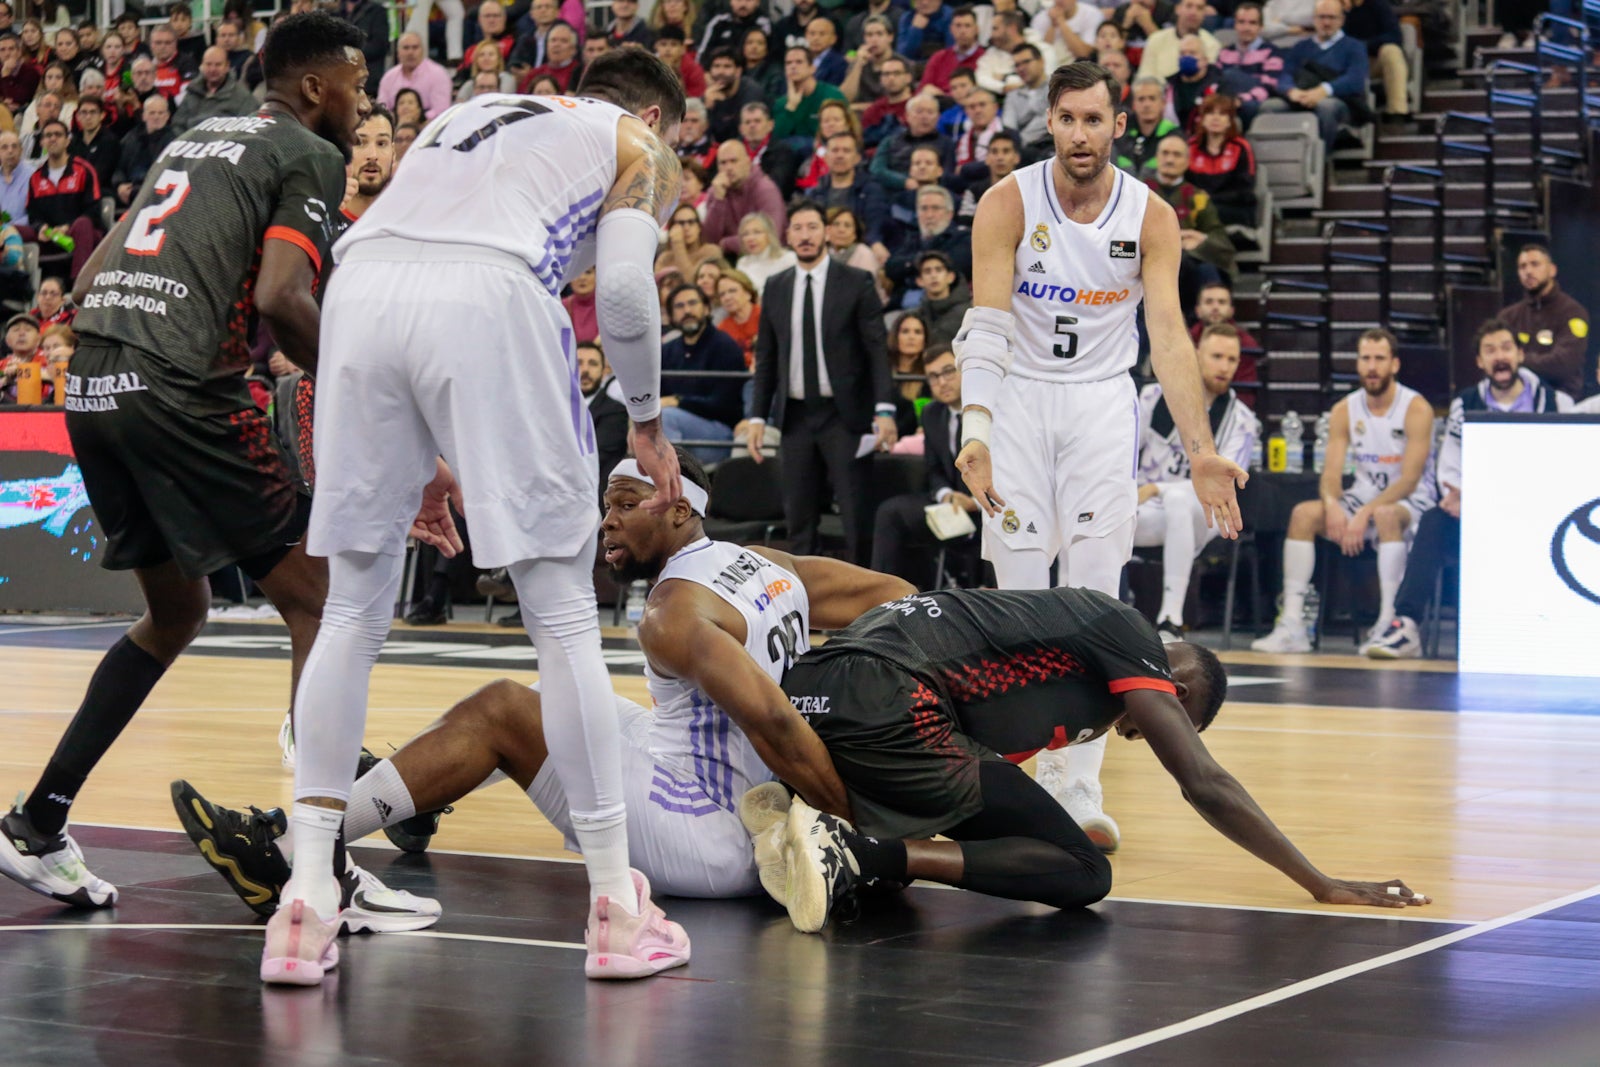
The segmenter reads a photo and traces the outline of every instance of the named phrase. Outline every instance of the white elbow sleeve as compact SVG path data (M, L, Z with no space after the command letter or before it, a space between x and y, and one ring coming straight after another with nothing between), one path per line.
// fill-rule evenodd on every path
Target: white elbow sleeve
M1001 385L1012 363L1012 339L1014 331L1014 318L1011 313L993 308L974 306L965 313L961 327L951 345L961 372L962 399L965 406L980 406L993 413Z
M605 352L622 388L629 415L636 423L655 419L660 414L660 306L653 271L660 230L655 218L640 210L621 207L602 216L596 230L596 320Z

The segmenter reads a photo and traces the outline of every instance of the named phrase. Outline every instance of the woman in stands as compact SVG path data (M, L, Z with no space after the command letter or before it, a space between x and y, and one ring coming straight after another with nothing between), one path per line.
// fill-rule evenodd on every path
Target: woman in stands
M695 0L658 0L648 20L651 31L658 31L668 25L677 26L683 30L686 42L692 42L696 40L695 31L698 13L698 5Z
M421 96L415 89L405 88L397 92L394 103L395 128L407 124L425 125L429 117L426 112Z
M475 78L481 73L494 73L499 79L501 92L512 93L516 90L515 78L505 69L505 60L498 43L494 41L481 41L472 51L472 62L469 76L459 89L455 98L457 103L467 101L473 96Z
M843 100L827 100L819 107L814 150L807 168L797 179L796 185L799 190L811 190L828 171L826 156L828 138L839 133L848 133L854 136L858 145L864 142L860 120L854 108Z
M35 96L24 111L17 129L18 135L25 139L36 131L38 123L38 99L46 93L53 93L61 102L60 120L72 129L73 116L76 110L78 95L76 81L67 65L55 60L46 67Z
M737 261L737 269L747 275L758 289L763 289L769 277L798 263L795 254L781 244L772 221L765 213L751 212L741 219L738 232L744 253Z
M42 24L38 18L28 18L22 23L19 33L23 59L42 71L52 58L52 49L45 36Z
M830 255L838 262L867 271L875 276L881 302L887 300L887 292L881 276L881 264L871 248L864 244L861 238L862 228L861 221L852 209L841 205L828 208L825 215L826 221L825 237Z
M702 220L696 208L681 203L673 211L667 227L668 247L657 259L657 269L671 265L683 279L692 280L701 262L710 259L724 259L720 245L703 240Z
M919 422L914 401L928 394L922 364L927 342L926 328L922 320L909 312L901 315L890 334L889 352L893 374L897 377L894 399L896 424L902 438L918 432ZM903 376L914 376L914 380L900 380Z
M740 51L745 67L744 79L752 80L759 86L763 100L772 101L784 98L787 91L787 84L781 59L772 57L769 35L759 28L753 27L746 32L740 43Z
M760 318L759 293L753 281L746 275L734 268L723 272L717 283L717 302L725 315L717 327L738 342L743 352L747 369L753 368L755 348Z
M1238 120L1238 103L1234 97L1219 93L1204 98L1197 108L1198 130L1190 141L1189 181L1212 196L1224 225L1251 227L1257 226L1256 163L1252 148L1243 135Z
M724 257L704 260L697 267L693 277L695 286L700 290L712 315L712 325L720 325L725 313L719 302L717 290L722 275L731 268Z

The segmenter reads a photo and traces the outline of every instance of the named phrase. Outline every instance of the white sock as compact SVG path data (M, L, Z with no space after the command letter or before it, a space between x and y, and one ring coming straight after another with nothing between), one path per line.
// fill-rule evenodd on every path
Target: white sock
M1380 585L1380 611L1378 623L1378 633L1382 632L1393 619L1395 597L1404 576L1408 549L1404 541L1380 542L1377 547L1378 572Z
M571 814L574 835L578 842L588 873L592 902L602 895L623 906L632 914L638 915L639 903L629 867L626 815L622 808L614 812L597 815Z
M416 814L414 802L403 780L391 761L386 759L374 766L367 774L356 780L352 788L344 822L346 841L353 843L385 826L392 825Z
M1163 552L1163 593L1157 621L1165 619L1181 626L1183 621L1183 609L1189 587L1195 553L1194 536L1192 525L1187 515L1168 512L1167 529Z
M1069 787L1081 780L1085 780L1098 786L1101 768L1105 756L1108 733L1090 741L1071 744L1065 748L1066 762L1066 779Z
M1314 542L1288 539L1284 542L1283 555L1283 619L1296 627L1302 625L1306 595L1315 569L1316 555Z
M293 807L292 823L296 838L294 852L299 862L295 864L289 883L284 888L281 898L285 903L300 898L313 908L324 922L331 922L338 915L340 908L340 887L332 869L336 837L345 817L342 810L296 802Z

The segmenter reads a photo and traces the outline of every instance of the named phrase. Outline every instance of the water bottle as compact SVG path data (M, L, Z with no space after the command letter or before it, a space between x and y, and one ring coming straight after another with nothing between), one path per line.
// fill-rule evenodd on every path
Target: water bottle
M1325 412L1319 416L1315 424L1313 451L1313 468L1319 474L1324 470L1326 454L1330 435L1330 424L1329 415Z
M1307 592L1303 604L1302 618L1309 640L1315 644L1316 638L1318 617L1320 610L1320 595L1316 587L1312 586Z
M629 624L636 626L642 618L646 603L649 587L647 582L640 580L630 584L627 597L626 608L626 614Z
M1257 434L1254 441L1250 466L1251 471L1259 471L1263 469L1265 458L1265 443L1261 435Z
M1298 414L1291 410L1285 413L1282 420L1281 427L1286 449L1286 459L1285 472L1293 474L1303 473L1304 461L1303 424Z

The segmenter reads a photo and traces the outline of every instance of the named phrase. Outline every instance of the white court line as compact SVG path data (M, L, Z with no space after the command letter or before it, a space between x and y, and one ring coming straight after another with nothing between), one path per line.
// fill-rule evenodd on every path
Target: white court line
M1350 978L1422 955L1599 895L1600 883L1560 898L1430 939L1405 948L1321 974L1172 1024L1047 1063L1042 1067L1076 1067L1095 1063L1209 1027Z
M261 924L178 924L156 923L83 923L73 924L0 925L0 933L18 932L107 931L245 931L259 933L267 928ZM390 933L382 936L387 937L401 936L419 938L505 944L573 950L586 950L586 944L502 936L455 933L427 930Z

